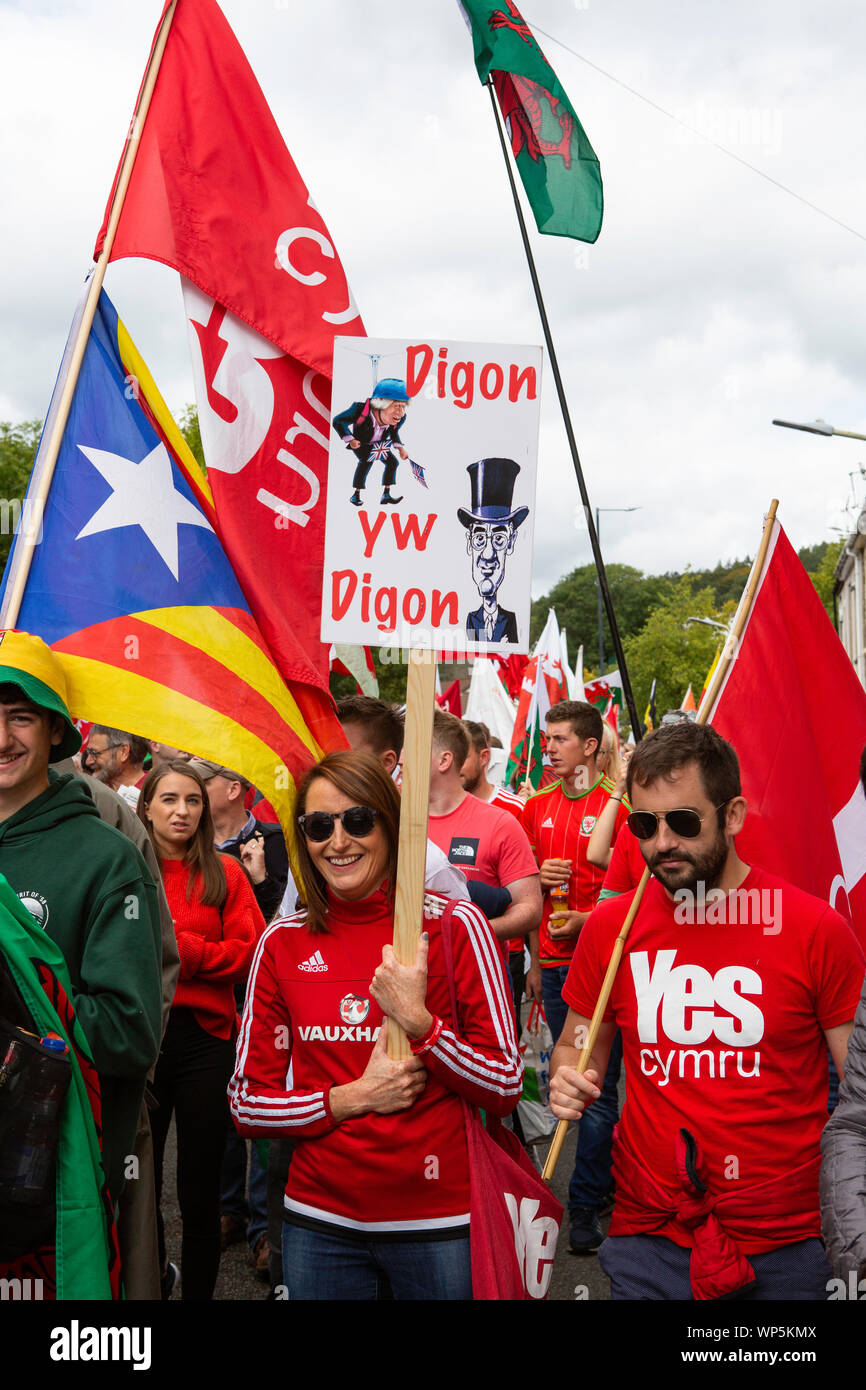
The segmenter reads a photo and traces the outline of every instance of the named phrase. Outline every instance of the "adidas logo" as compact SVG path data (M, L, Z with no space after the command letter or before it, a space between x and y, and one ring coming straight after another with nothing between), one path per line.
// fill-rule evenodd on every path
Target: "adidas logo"
M552 829L555 828L553 819L549 816L542 824L541 828L548 828Z
M298 970L308 973L318 973L325 972L329 969L322 957L321 953L318 949L312 956L305 961L299 964Z

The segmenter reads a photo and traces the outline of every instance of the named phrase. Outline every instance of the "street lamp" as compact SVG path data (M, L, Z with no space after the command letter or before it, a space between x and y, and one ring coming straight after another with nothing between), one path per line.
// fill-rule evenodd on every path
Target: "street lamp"
M727 633L729 629L729 624L725 624L703 617L690 617L685 620L688 623L698 623L715 627Z
M824 436L838 435L866 442L866 435L837 429L823 420L818 419L810 423L798 423L775 419L772 425L790 428Z
M599 676L603 676L604 672L603 611L602 593L600 580L597 574L598 610L598 633L599 655ZM600 525L599 518L600 512L631 512L642 509L638 506L623 508L595 507L595 526L600 552Z

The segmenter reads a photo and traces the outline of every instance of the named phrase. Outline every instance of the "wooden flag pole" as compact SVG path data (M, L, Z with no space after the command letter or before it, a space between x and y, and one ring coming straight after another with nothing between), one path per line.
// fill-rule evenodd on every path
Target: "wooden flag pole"
M38 455L39 472L35 491L17 537L14 568L0 615L0 627L14 627L17 621L35 549L41 530L41 521L100 294L144 126L177 3L171 0L156 37L146 71L140 97L130 124L126 148L112 201L103 249L91 277L57 408L52 417L50 436Z
M767 514L760 546L742 597L729 638L696 718L696 723L706 723L729 668L736 656L736 649L747 622L760 580L775 521L778 501L773 499ZM627 938L651 874L648 866L643 874L619 934L616 939L590 1024L588 1035L579 1057L576 1070L582 1073L588 1064L609 999ZM570 1121L559 1120L545 1163L542 1175L544 1181L551 1182Z
M422 922L427 839L428 811L436 664L434 651L411 650L408 669L401 801L393 944L396 957L403 964L414 964ZM388 1052L392 1058L403 1059L412 1055L405 1032L389 1019L387 1042Z
M618 969L625 942L651 874L650 869L646 866L625 920L614 944L607 970L592 1017L587 1037L579 1057L576 1070L583 1073L588 1065ZM542 1179L549 1183L552 1178L570 1122L566 1120L559 1120L542 1172Z

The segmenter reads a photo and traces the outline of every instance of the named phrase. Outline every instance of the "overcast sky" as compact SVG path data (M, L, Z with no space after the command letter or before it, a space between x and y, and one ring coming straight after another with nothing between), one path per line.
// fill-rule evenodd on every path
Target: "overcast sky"
M633 515L602 515L604 557L654 572L754 555L768 500L780 497L780 518L795 547L833 537L855 488L854 521L864 494L858 470L866 445L772 428L773 416L803 421L821 416L839 428L866 433L866 178L863 60L866 12L855 0L690 3L680 0L526 0L524 10L599 156L605 188L605 223L596 246L531 234L593 507L640 507ZM222 7L247 54L296 163L328 225L370 334L540 344L542 336L486 93L475 76L470 40L455 0L316 0L223 0ZM159 0L0 1L0 142L3 194L0 204L0 419L18 421L44 414L161 7ZM194 399L179 286L175 273L141 260L111 265L105 285L173 410ZM545 370L533 593L591 558L551 374ZM848 232L675 123L610 78L631 87L862 234Z

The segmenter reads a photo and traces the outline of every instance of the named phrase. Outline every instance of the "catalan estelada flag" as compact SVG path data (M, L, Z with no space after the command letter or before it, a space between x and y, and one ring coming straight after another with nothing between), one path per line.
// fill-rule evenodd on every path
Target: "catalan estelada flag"
M237 770L269 797L285 830L291 821L295 781L326 750L328 727L311 732L292 690L279 675L217 536L210 489L111 303L103 291L90 334L42 520L42 527L15 627L41 636L62 660L67 676L71 714L179 747ZM46 440L70 357L67 349L43 436ZM16 539L4 578L4 599L14 581L18 560ZM28 494L34 496L41 468L38 453ZM335 717L333 746L345 746Z

